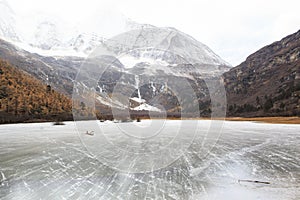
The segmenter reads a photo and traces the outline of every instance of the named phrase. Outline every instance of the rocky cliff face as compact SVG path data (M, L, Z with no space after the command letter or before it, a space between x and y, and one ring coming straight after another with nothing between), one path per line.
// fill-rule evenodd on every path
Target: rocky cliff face
M289 115L300 115L300 31L297 32L282 39L281 41L275 42L259 50L248 57L243 63L227 72L223 76L226 87L228 103L228 114L232 116L252 116Z

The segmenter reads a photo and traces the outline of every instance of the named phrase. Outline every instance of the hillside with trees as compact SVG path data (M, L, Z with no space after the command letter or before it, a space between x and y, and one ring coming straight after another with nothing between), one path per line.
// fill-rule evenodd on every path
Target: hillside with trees
M7 62L0 59L0 123L8 123L32 121L55 121L72 119L72 101L66 96L53 90L50 85L43 84L43 83L25 72L18 69Z
M300 31L299 31L284 38L280 41L276 42L264 47L251 55L243 63L227 72L223 76L225 85L227 92L228 112L228 116L254 117L261 116L300 116Z

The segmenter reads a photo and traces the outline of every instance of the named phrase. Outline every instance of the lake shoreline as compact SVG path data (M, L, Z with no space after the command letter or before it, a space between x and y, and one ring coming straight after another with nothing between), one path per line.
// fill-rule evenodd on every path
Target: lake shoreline
M218 120L233 121L252 122L261 123L280 124L300 124L300 117L294 116L292 117L235 117L215 118L204 117L194 118L182 118L168 117L167 120ZM35 120L34 119L26 121L20 122L4 123L0 123L0 125L9 124L13 124L32 123L55 123L58 121L56 121L40 119ZM60 122L72 122L75 120L64 120ZM151 120L162 120L164 119L158 118L152 118ZM139 118L142 120L149 120L151 119L149 118Z
M220 118L222 117L214 118L207 117L191 118L181 118L183 119L177 118L167 118L167 120L216 120L235 121L254 122L261 123L280 124L300 124L300 117L294 116L290 116L292 117L228 117ZM144 119L142 120L146 120L148 119Z

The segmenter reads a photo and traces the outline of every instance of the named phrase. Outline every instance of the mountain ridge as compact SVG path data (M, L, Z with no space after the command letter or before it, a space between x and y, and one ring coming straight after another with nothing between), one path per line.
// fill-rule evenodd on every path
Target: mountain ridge
M245 61L236 67L233 68L223 74L223 79L227 93L228 105L228 116L241 117L276 116L299 116L300 94L300 31L285 37L281 40L275 42L260 49L247 57ZM5 41L0 40L0 54L2 58L11 61L19 68L45 81L47 76L50 82L55 83L53 82L70 79L64 83L58 82L52 86L70 96L72 94L63 89L58 87L59 85L69 85L72 89L72 82L75 78L77 71L84 59L76 58L72 58L68 61L58 57L45 57L25 51ZM141 86L140 93L144 96L151 99L151 94L149 90L159 90L166 93L158 98L163 101L166 101L169 111L178 109L176 102L168 92L160 86L150 82L149 85ZM198 96L202 112L202 116L209 116L211 106L208 99L202 96ZM108 109L106 114L111 115L109 108L106 104L99 107L99 103L105 98L109 97L109 91L104 95L99 95L100 101L96 103L99 109L106 105L105 109ZM100 84L97 90L99 93L109 89ZM134 99L141 94L136 91L131 98ZM51 80L51 75L59 73L60 75ZM194 89L201 89L201 84L199 85L194 85ZM112 78L109 76L116 72L109 72L107 78ZM138 104L137 108L146 107ZM132 87L136 88L134 81ZM35 69L43 69L40 72ZM54 73L50 68L54 68ZM196 67L192 65L188 67ZM169 106L174 105L175 107Z
M229 115L234 116L234 115L243 116L247 115L262 116L285 115L299 115L300 110L299 105L300 105L299 96L300 84L299 80L300 76L300 31L287 36L282 39L264 47L252 54L248 56L246 60L236 67L225 73L224 74L224 81L226 85L228 101L229 101Z

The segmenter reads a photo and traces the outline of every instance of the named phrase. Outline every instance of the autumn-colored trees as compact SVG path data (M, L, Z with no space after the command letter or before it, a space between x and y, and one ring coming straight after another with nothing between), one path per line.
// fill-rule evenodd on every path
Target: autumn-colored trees
M0 123L5 122L16 121L16 119L33 119L37 118L42 119L52 119L56 120L58 118L64 119L65 118L70 118L71 114L72 106L71 100L66 96L55 91L51 87L51 85L46 85L29 75L4 61L0 60Z

